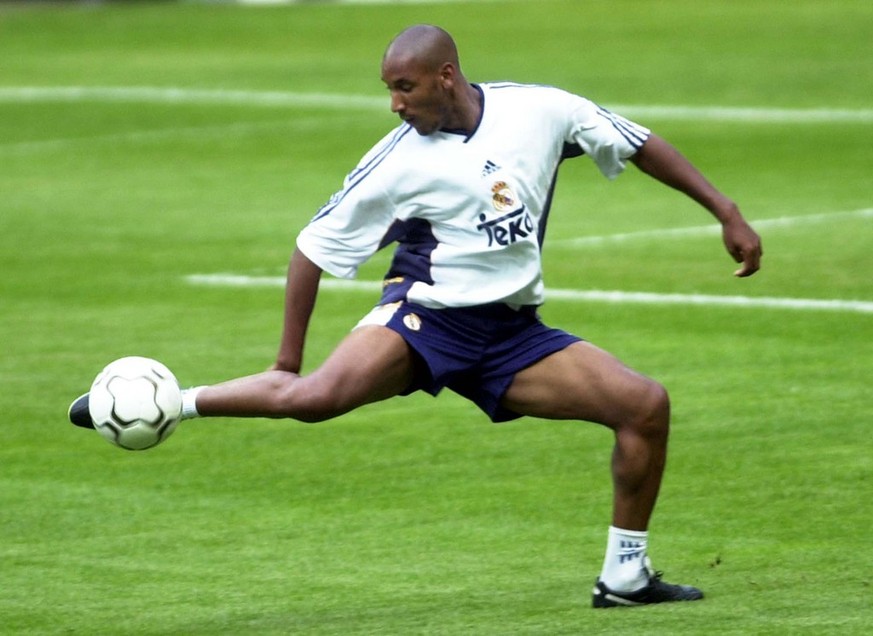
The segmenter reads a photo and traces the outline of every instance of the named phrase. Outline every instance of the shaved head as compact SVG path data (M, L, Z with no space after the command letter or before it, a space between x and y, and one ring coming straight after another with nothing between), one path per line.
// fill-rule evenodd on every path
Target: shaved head
M454 40L446 31L438 27L430 25L415 25L404 30L392 40L385 53L383 61L387 62L419 65L422 70L431 71L436 71L446 64L450 64L459 71L459 62L457 49Z
M389 43L382 60L381 77L391 94L391 110L398 115L421 135L428 135L440 130L461 130L470 132L476 128L481 111L480 94L464 77L460 70L457 48L453 39L444 29L429 25L415 25L404 30Z

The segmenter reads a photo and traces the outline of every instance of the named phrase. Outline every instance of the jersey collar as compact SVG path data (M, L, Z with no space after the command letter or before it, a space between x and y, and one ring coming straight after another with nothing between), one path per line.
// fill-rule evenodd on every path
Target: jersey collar
M465 136L464 143L467 143L476 133L481 123L484 113L484 92L478 84L473 83L472 85L477 91L479 95L480 110L479 117L472 131L468 134L465 130L459 129L452 129L444 128L440 129L441 132Z

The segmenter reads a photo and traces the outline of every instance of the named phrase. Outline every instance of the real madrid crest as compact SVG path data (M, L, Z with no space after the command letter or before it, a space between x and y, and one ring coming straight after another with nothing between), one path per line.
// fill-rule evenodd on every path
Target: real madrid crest
M492 187L492 202L495 209L498 211L512 210L517 204L518 200L516 196L505 181L496 181Z

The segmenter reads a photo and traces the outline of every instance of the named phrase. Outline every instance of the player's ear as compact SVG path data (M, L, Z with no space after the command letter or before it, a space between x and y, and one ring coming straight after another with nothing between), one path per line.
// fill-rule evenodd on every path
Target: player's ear
M456 70L453 64L447 62L439 69L439 80L444 89L448 89L452 88L455 82Z

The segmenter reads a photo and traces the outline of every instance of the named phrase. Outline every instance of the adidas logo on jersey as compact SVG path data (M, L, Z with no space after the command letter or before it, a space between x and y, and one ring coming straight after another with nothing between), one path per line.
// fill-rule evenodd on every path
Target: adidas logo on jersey
M483 168L481 176L486 177L500 169L500 166L496 164L490 160L487 160Z

